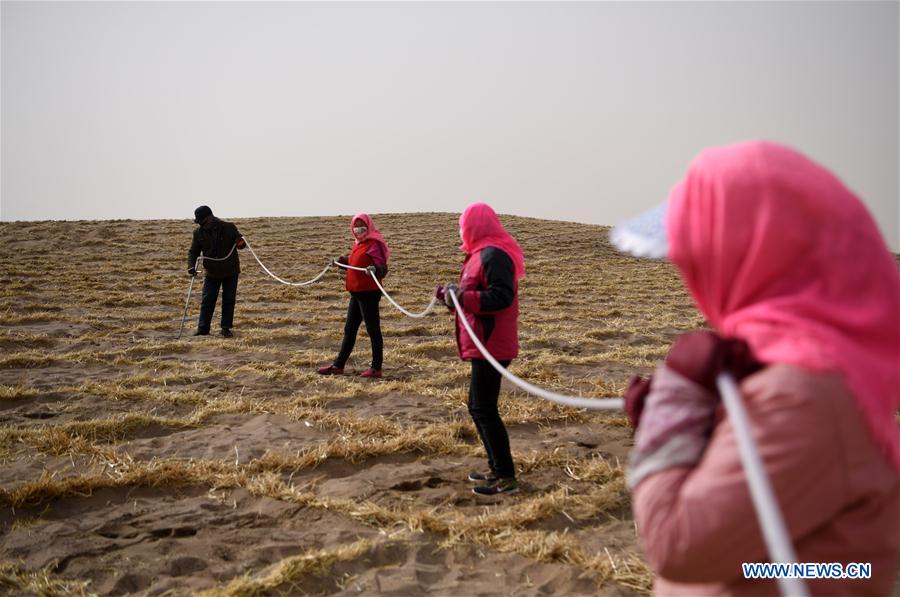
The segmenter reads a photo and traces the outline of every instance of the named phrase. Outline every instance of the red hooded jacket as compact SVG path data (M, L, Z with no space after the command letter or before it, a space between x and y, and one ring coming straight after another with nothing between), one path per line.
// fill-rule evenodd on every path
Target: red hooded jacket
M462 292L461 305L468 322L489 353L498 360L511 360L518 355L517 319L518 315L518 285L513 261L507 253L495 246L488 246L475 253L468 254L463 265L459 286ZM460 359L484 358L459 321L461 314L456 313L456 337Z
M354 245L348 257L348 265L364 268L374 264L381 272L385 271L387 260L380 242L373 240L364 240ZM346 289L351 292L375 291L379 290L371 276L367 273L354 270L346 270ZM380 281L384 276L379 276Z
M387 274L387 264L390 252L380 232L369 215L364 213L359 213L352 218L350 224L351 234L354 224L358 223L366 226L368 232L362 237L356 240L347 259L350 266L363 268L374 265L379 282ZM346 270L346 289L351 292L378 291L378 287L368 272L353 270Z

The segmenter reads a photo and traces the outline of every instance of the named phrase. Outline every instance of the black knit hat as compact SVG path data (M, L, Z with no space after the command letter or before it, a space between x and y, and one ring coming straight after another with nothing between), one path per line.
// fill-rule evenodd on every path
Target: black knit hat
M207 217L213 215L212 209L207 206L203 205L195 209L194 212L195 216L194 221L195 223L199 224Z

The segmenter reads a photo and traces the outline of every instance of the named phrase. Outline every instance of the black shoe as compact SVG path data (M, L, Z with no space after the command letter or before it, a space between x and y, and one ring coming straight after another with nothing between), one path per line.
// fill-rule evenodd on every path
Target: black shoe
M481 486L477 486L472 490L474 494L488 496L493 495L518 492L519 488L518 481L514 478L507 478L505 479L498 479L491 483Z
M205 336L209 335L209 331L207 330L203 330L197 329L193 334L193 336Z
M485 472L470 472L468 476L468 481L478 482L482 482L491 483L496 482L497 478L492 471L487 471Z
M221 336L227 338L229 338L233 337L233 333L231 330L227 328L223 328L222 330L221 328Z

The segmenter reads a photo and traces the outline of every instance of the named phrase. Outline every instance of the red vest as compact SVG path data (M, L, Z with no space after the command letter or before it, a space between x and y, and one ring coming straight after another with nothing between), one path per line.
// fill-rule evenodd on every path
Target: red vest
M346 289L351 292L357 292L378 290L378 287L368 272L352 270L347 270L346 277ZM348 258L349 265L356 267L367 267L374 264L372 258L365 253L371 245L372 241L366 242L365 241L354 245Z
M519 313L518 302L518 282L515 282L515 296L511 305L504 309L490 313L479 313L477 306L471 305L476 312L465 311L463 315L487 350L498 360L511 360L518 356L517 318ZM487 287L487 282L482 264L481 253L466 255L458 287L464 292L464 301L478 301L479 293ZM458 320L461 314L456 312L456 338L460 359L484 358Z

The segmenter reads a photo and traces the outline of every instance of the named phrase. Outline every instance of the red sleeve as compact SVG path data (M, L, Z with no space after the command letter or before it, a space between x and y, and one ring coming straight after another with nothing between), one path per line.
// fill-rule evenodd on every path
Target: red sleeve
M378 242L372 242L366 251L366 255L370 257L372 261L372 265L381 266L386 265L387 261L386 255L383 246Z

